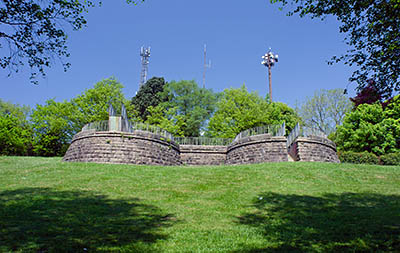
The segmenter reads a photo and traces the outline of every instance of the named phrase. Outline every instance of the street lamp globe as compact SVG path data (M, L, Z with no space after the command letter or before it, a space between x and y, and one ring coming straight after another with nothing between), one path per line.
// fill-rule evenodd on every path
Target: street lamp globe
M276 55L271 51L271 47L269 50L269 52L262 56L262 62L260 63L268 68L269 84L269 92L270 102L272 102L272 89L271 72L271 68L278 62L278 58L279 60L277 53Z

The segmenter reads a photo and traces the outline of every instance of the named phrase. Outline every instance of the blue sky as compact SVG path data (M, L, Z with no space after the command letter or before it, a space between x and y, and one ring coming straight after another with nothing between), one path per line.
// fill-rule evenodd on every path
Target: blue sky
M270 4L268 0L241 1L237 0L205 0L201 1L169 0L148 0L135 6L126 4L124 0L104 1L102 7L92 8L87 15L88 25L82 31L70 31L68 45L71 56L68 60L73 66L65 73L59 61L49 69L45 79L39 78L39 85L30 84L28 68L7 78L7 70L0 69L1 99L15 103L30 105L42 104L48 99L54 98L58 101L71 99L101 80L113 76L125 86L124 91L126 97L131 98L138 89L141 67L139 52L141 46L151 46L151 53L148 76L164 77L167 81L178 80L194 80L202 86L203 64L203 46L207 44L207 57L213 63L206 75L206 87L218 91L231 87L239 87L244 83L250 91L256 91L264 97L267 92L267 70L261 63L261 56L267 52L269 47L279 55L279 62L272 70L273 99L294 106L296 102L302 102L319 89L345 88L352 71L349 67L342 64L328 65L327 61L333 56L343 54L348 48L344 41L344 35L339 33L339 23L332 17L323 21L295 16L290 17L286 16L287 9L280 11L277 5ZM350 96L354 95L355 84L349 84Z

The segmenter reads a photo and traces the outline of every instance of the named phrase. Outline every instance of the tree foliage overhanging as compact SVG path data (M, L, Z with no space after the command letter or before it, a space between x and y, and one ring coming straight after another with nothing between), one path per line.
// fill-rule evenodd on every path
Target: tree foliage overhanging
M14 72L18 72L21 66L28 65L31 70L31 78L32 82L37 83L37 79L35 79L38 74L45 75L45 69L53 64L53 60L56 58L60 59L65 71L71 64L63 61L69 56L67 45L67 36L64 26L68 25L74 30L81 30L87 23L85 15L89 8L101 4L101 1L75 0L0 0L0 46L1 50L0 59L0 67L4 69L8 69L10 74ZM135 3L139 1L125 0L129 3Z
M357 69L348 80L357 82L359 90L366 86L368 80L372 79L376 82L376 86L385 98L389 98L394 91L400 91L400 0L349 0L345 1L327 0L269 0L273 3L280 2L284 7L290 3L295 8L287 14L290 15L297 13L302 17L308 15L312 18L324 18L330 15L335 16L340 23L341 21L340 32L347 34L346 43L352 48L345 54L339 57L333 56L331 63L342 61L350 66L355 65Z

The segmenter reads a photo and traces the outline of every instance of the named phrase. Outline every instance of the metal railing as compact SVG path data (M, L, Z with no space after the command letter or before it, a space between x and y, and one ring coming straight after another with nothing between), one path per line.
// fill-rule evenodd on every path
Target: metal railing
M325 138L327 138L327 135L325 133L318 129L309 127L302 127L302 136L307 137L315 136Z
M290 133L287 138L287 142L286 146L289 147L292 145L292 144L297 138L300 134L300 125L298 122L295 127L294 127Z
M174 141L178 144L183 145L213 145L217 146L218 145L225 146L229 145L232 141L234 139L228 138L217 138L197 137L174 137Z
M145 131L153 133L164 137L170 140L171 140L175 139L173 135L167 131L161 128L156 126L143 123L135 122L133 123L125 121L121 122L121 131L124 132L129 132L133 133L135 131ZM94 130L97 131L109 131L109 123L108 119L103 121L98 121L89 123L85 125L82 129L82 131Z
M295 127L294 127L289 135L288 134L287 141L287 147L290 147L295 141L299 136L306 137L316 136L318 137L327 138L327 135L321 131L317 129L309 127L301 126L300 125L298 122Z
M270 134L273 136L284 136L285 134L285 123L281 124L283 125L268 125L260 126L245 130L239 133L234 139L234 141L236 141L240 139L245 137L257 135L262 134Z
M168 140L174 140L177 144L186 145L218 145L227 146L233 142L245 137L257 135L262 134L270 134L273 136L285 136L285 122L281 125L267 125L255 127L241 132L234 139L228 138L218 138L196 137L175 137L169 132L157 126L147 124L138 122L121 121L121 132L128 132L132 133L136 131L147 131L166 138ZM102 121L92 122L85 125L82 129L82 131L92 130L99 131L109 131L109 120L104 120Z
M109 129L109 122L108 120L104 120L102 121L98 121L89 123L85 125L82 129L82 131L94 130L97 131L108 131Z
M135 131L145 131L153 133L164 137L170 140L174 140L175 139L173 135L169 132L157 126L147 124L138 122L132 122L134 123L129 122L128 123L126 126L122 125L122 129L120 129L124 132L129 132L133 133Z

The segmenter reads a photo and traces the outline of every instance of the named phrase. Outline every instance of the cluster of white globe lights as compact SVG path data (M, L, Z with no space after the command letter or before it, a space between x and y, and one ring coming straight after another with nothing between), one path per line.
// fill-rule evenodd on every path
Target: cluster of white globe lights
M278 54L275 55L272 51L271 53L271 49L270 47L269 52L262 56L263 62L262 60L261 64L268 67L272 66L270 67L274 66L275 62L278 62Z
M272 86L271 75L271 71L272 65L273 67L275 63L278 62L278 57L277 53L276 56L271 50L271 48L269 48L269 52L262 56L263 61L260 63L263 65L267 67L268 67L268 71L269 87L269 96L271 103L272 101Z

